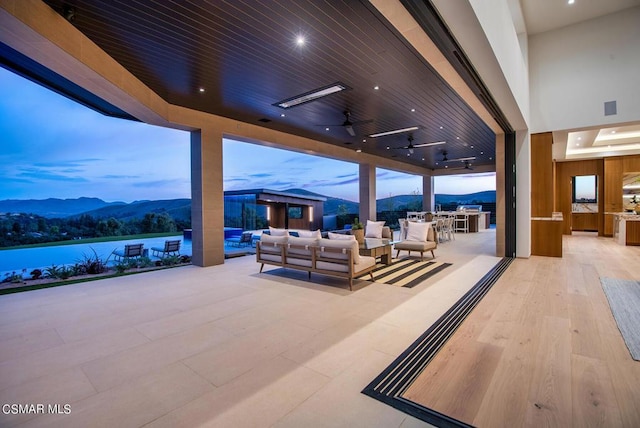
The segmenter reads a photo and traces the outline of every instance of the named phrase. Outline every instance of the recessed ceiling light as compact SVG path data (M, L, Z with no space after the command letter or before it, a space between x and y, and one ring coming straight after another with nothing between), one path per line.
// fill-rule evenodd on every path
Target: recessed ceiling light
M494 158L490 157L489 160L492 160Z
M423 161L425 161L425 158L420 159Z
M456 137L457 140L461 139L459 138L461 137Z
M576 146L580 146L580 143L576 143Z
M482 155L485 153L482 151L479 153Z
M582 137L579 137L576 139L581 140L582 140Z
M379 90L379 86L378 85L374 86L373 90L374 89L375 90Z
M413 108L412 107L411 112L415 112L416 110L417 109Z
M615 130L610 132L613 134L617 133L616 132Z
M199 92L202 93L206 92L205 91L205 88L201 88L203 87L199 88Z
M408 153L407 152L407 156L410 156L412 154Z
M391 148L388 146L385 148L388 150Z
M390 131L374 134L369 135L369 137L373 138L390 135L418 130L419 129L417 126L413 126L413 127L398 129Z
M313 90L288 99L283 100L272 105L285 109L297 106L309 102L314 101L320 98L339 92L350 89L349 87L339 82L334 83L334 84Z
M365 143L366 141L366 139L363 139L362 142Z
M361 153L363 151L361 149L357 149L356 151L357 153Z
M469 147L473 149L475 147L472 145Z
M448 168L448 165L445 165L445 168Z
M441 129L443 129L443 126L438 127Z
M306 40L304 36L300 35L299 34L296 38L296 45L301 46L303 46L306 42Z
M331 129L328 127L326 127L325 130L328 131Z
M287 116L283 113L279 116L283 117Z
M611 145L606 146L609 148L611 148Z
M438 161L437 163L436 161L435 165L439 165Z
M568 4L570 5L574 4L575 0L568 0Z

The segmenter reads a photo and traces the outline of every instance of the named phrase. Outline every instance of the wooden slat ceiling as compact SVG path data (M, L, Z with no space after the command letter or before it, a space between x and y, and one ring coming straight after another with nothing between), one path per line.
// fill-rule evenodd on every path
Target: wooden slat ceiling
M493 165L495 157L495 135L366 0L231 0L227 1L181 0L45 0L52 8L62 14L66 5L75 8L74 25L138 78L170 103L264 126L385 157L396 157L401 161L434 169L456 165L441 162L443 149L448 152L448 159L475 156L474 165ZM285 110L273 105L277 102L337 82L342 82L352 89ZM369 139L369 134L418 125L419 130L413 132L414 144L444 140L445 145L417 149L408 157L409 151L392 149L407 145L407 134ZM352 122L370 120L374 122L354 126L356 137L352 137L342 126L324 126L343 124L345 110L350 110ZM297 46L295 40L301 34L307 39L304 47Z

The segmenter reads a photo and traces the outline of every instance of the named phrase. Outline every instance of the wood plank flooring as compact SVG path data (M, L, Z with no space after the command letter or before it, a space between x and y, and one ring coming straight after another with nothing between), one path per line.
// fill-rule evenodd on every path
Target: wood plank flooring
M542 426L547 427L639 427L640 422L640 362L632 360L611 313L599 279L605 277L640 280L640 247L621 247L610 238L586 236L564 236L564 258L535 257L515 260L437 356L402 396L407 399L472 425L482 427Z

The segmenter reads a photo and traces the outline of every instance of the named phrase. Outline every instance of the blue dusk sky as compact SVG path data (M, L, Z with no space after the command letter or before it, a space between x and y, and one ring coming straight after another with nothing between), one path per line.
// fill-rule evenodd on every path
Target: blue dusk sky
M0 179L3 184L0 190L0 199L30 199L96 197L109 202L182 198L190 198L190 158L189 133L105 116L12 73L0 67L0 139ZM228 190L263 188L278 190L302 188L316 193L358 201L358 168L356 164L225 139L223 148L224 188ZM485 190L495 190L495 173L436 178L436 193L462 194ZM422 191L422 177L387 170L377 169L377 198Z

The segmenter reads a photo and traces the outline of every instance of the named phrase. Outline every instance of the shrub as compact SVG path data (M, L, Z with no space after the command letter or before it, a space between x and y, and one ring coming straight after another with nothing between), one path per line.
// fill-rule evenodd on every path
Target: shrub
M30 275L33 280L36 280L41 278L43 274L42 270L38 269L34 269L34 270L30 272Z

